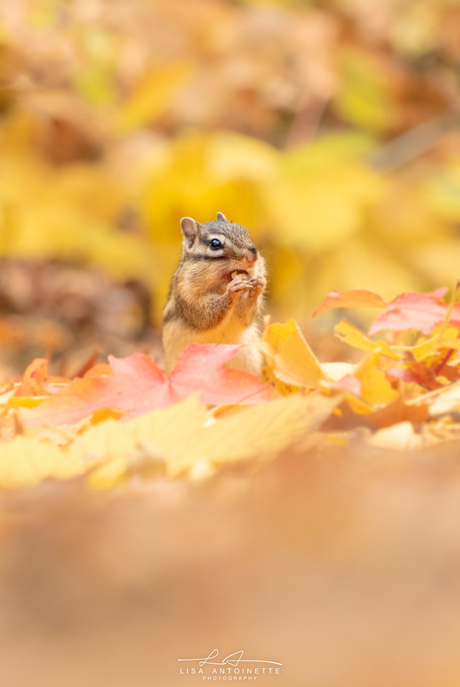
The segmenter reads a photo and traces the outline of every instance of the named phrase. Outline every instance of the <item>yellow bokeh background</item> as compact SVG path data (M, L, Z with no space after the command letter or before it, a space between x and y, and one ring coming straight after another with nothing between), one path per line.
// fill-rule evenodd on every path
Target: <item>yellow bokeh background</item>
M269 309L278 318L295 317L304 325L329 290L372 289L388 299L403 291L452 285L460 272L460 148L457 62L460 55L460 3L449 0L375 0L319 0L315 2L233 2L222 0L15 0L0 1L0 256L9 259L67 260L102 270L115 280L139 279L152 293L152 318L159 326L169 281L180 255L179 218L190 215L202 223L214 218L218 211L248 227L267 259L270 272Z

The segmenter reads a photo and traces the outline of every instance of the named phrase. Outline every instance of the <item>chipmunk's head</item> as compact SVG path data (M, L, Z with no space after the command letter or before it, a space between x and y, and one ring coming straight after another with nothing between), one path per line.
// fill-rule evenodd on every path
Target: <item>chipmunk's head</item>
M201 224L188 217L181 219L181 226L183 237L183 261L194 261L201 264L204 268L207 262L209 269L218 270L219 274L230 281L234 272L244 272L253 277L259 255L247 229L226 219L224 215L219 212L216 220Z

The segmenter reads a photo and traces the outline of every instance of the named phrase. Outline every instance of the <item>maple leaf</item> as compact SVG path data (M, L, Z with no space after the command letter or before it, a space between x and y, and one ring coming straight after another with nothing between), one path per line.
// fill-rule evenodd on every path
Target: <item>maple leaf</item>
M76 379L61 391L47 398L25 418L25 427L33 427L45 424L60 425L75 424L97 410L115 408L126 411L127 417L135 417L156 408L162 408L186 398L195 392L201 392L201 400L204 404L217 405L228 403L243 403L250 404L268 401L278 397L278 393L255 376L240 370L222 367L239 351L239 345L207 344L192 344L180 354L176 367L168 378L165 372L157 366L151 357L138 353L121 360L109 355L109 362L112 374L94 375L91 370L81 379ZM106 372L105 366L101 371Z
M369 336L384 330L403 331L411 329L417 330L425 334L430 334L436 325L444 320L448 313L448 306L441 297L447 292L447 288L443 287L432 292L423 294L419 293L403 293L387 304L387 312L381 315L374 321L369 330ZM449 321L460 323L460 304L453 308Z
M372 335L382 331L405 331L413 329L429 335L436 325L445 320L448 314L449 307L442 298L447 293L447 287L440 287L434 291L426 293L409 292L398 295L395 299L387 303L377 294L367 291L349 291L342 294L336 291L329 293L322 305L313 314L313 318L325 310L337 308L366 307L377 307L386 311L374 320L367 334ZM456 304L451 311L449 321L460 325L460 304Z
M386 309L386 303L378 294L365 290L352 290L341 294L337 291L333 291L328 294L321 306L314 311L313 318L326 310L338 308L366 307L382 309Z

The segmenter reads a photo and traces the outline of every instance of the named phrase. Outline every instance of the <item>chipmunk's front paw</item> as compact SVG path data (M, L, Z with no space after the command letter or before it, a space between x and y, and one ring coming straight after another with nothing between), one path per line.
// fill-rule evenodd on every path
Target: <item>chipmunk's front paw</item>
M260 295L264 290L266 286L266 279L261 276L257 276L250 279L247 283L250 285L251 289L249 293L251 297L256 297Z
M245 279L240 276L237 276L229 283L227 289L230 294L235 294L246 291L246 292L251 291L253 287L251 284L251 280Z
M255 298L261 294L265 288L266 284L265 278L259 276L248 278L248 276L238 274L228 285L228 291L230 295L235 295L245 293L251 298Z

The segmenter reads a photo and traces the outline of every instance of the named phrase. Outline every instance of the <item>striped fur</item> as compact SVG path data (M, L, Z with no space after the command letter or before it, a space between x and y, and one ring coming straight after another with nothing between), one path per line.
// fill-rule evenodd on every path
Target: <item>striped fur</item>
M260 373L262 358L259 348L260 332L260 316L263 294L266 285L264 260L259 254L246 228L228 221L220 212L217 220L201 224L189 218L185 218L180 222L184 236L182 258L172 279L167 303L164 312L163 339L168 372L173 368L181 351L191 343L240 343L245 345L229 366L242 368L255 373ZM215 250L210 244L213 239L218 239L223 245Z

